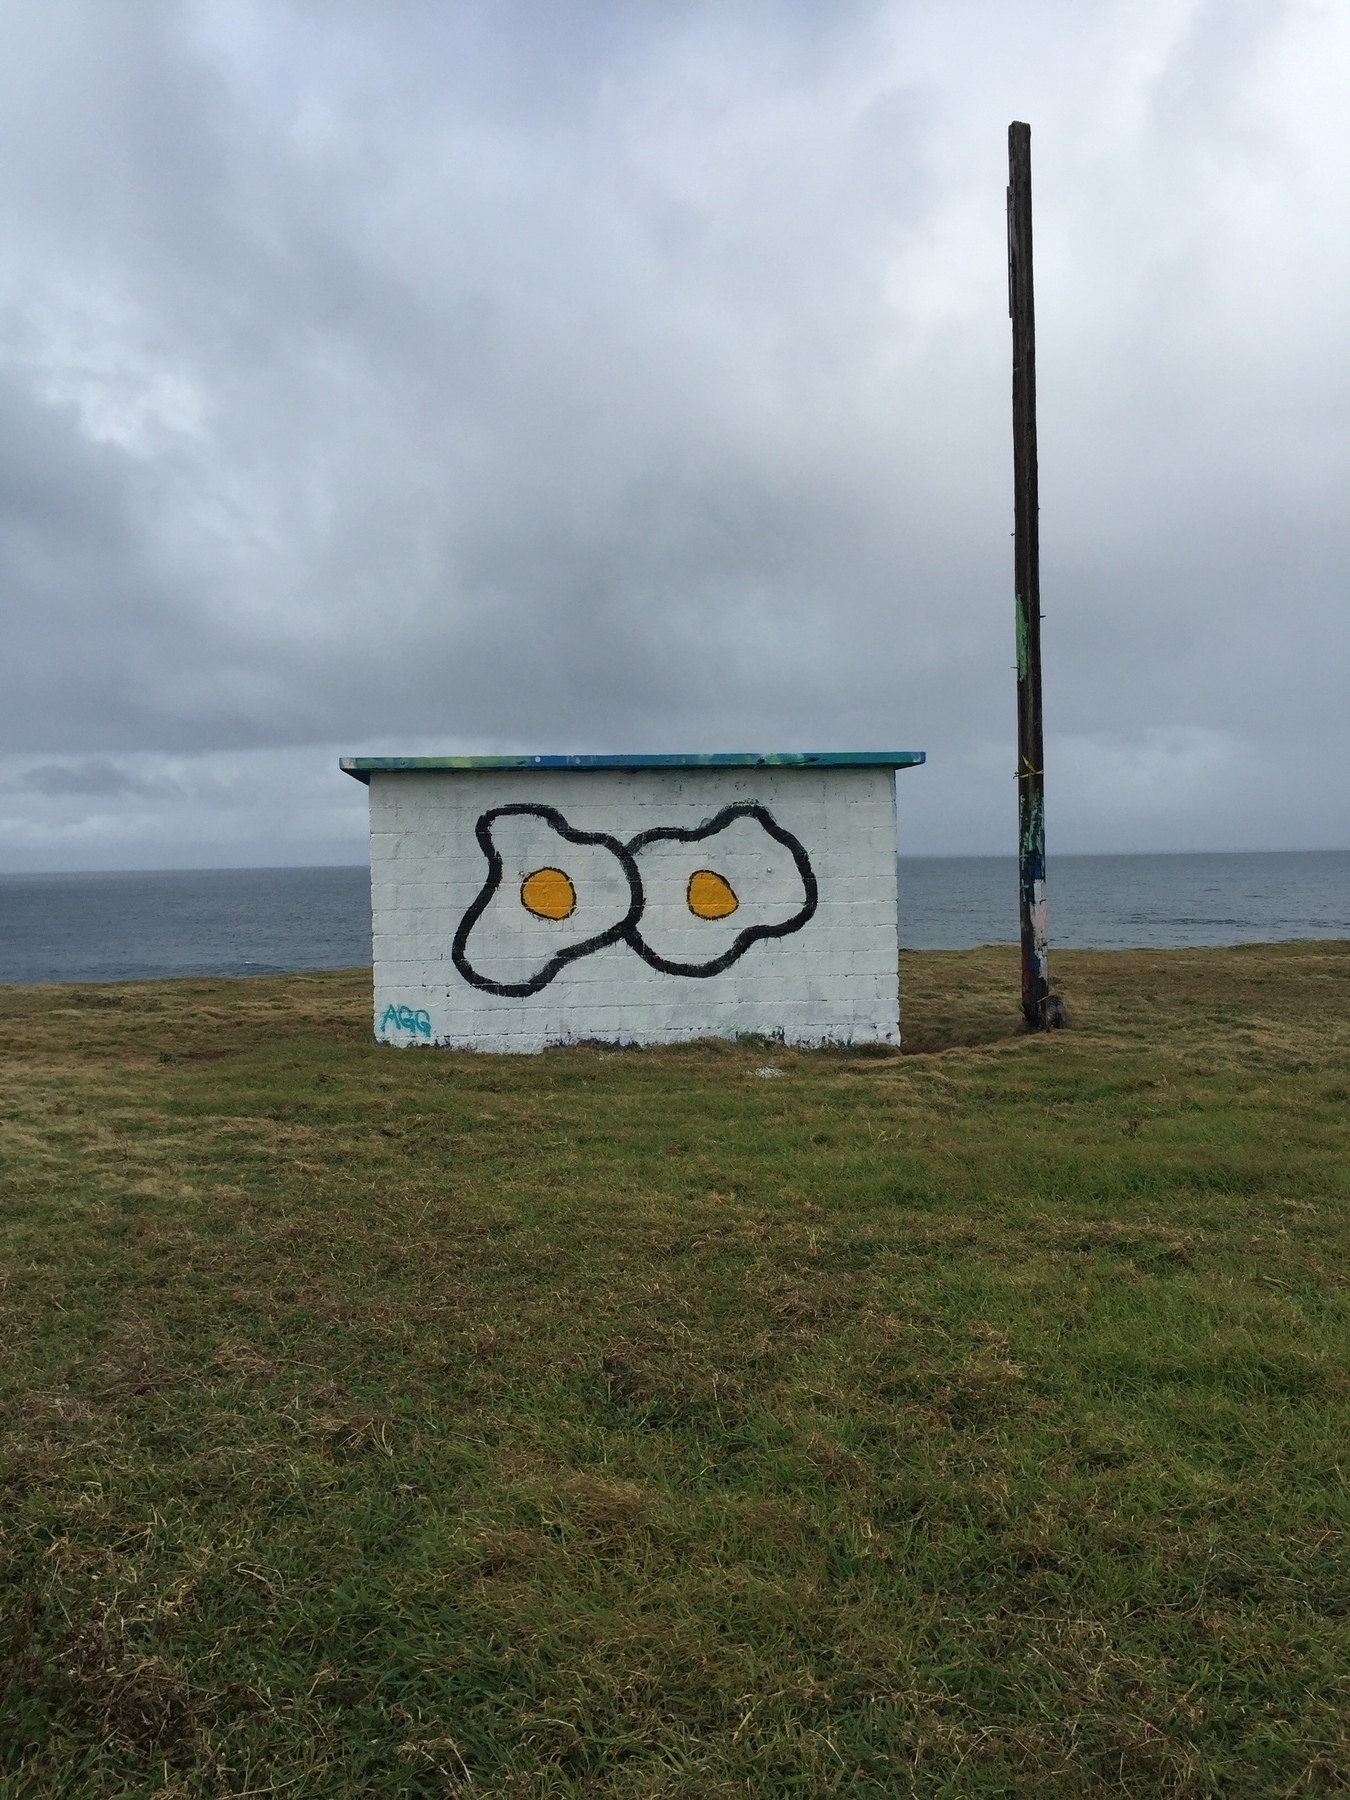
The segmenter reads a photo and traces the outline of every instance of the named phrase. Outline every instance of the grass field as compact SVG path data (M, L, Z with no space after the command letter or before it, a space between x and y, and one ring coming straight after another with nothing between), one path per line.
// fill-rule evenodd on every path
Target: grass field
M1055 972L1075 1029L1040 1039L1018 1034L1014 950L905 956L906 1054L800 1053L761 1043L501 1059L372 1047L367 974L0 991L4 1023L0 1221L0 1796L185 1796L1308 1795L1350 1792L1350 943L1218 951L1059 954Z

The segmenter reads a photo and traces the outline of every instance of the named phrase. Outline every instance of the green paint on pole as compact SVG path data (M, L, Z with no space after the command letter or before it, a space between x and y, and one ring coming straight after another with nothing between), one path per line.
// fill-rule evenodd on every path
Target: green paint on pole
M1030 860L1040 855L1043 862L1044 816L1043 797L1039 794L1033 794L1026 809L1027 816L1021 837L1021 855L1024 860Z

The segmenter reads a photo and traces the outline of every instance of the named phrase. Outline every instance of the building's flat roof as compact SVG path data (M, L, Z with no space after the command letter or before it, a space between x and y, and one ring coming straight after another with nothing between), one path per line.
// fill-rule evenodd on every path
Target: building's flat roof
M506 755L395 757L345 757L340 759L341 770L368 784L371 773L446 771L574 770L670 768L728 768L838 766L905 768L925 763L927 753L919 751L752 752L667 754L647 753L598 755Z

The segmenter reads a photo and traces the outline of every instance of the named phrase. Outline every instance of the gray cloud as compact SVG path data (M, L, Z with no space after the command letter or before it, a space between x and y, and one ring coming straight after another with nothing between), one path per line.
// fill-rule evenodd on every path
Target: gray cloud
M276 860L351 845L360 794L317 760L340 748L676 748L919 745L933 760L900 788L911 848L1001 850L1011 843L1010 513L1002 201L1006 121L1030 116L1035 130L1050 823L1060 849L1350 842L1347 760L1347 151L1340 117L1350 31L1340 10L1272 0L804 5L254 4L15 4L0 81L0 573L8 652L0 662L0 747L11 768L0 860ZM33 805L101 803L47 820Z
M12 779L10 785L13 791L49 797L102 797L153 791L153 785L137 777L105 758L69 763L46 763L22 769Z

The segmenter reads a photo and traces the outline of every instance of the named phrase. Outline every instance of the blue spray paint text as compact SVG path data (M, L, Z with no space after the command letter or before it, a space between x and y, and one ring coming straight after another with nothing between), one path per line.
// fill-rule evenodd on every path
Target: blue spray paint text
M396 1007L391 1004L386 1007L381 1019L379 1029L382 1033L392 1028L413 1033L429 1040L431 1036L431 1021L428 1011L420 1009L415 1010L407 1006Z

